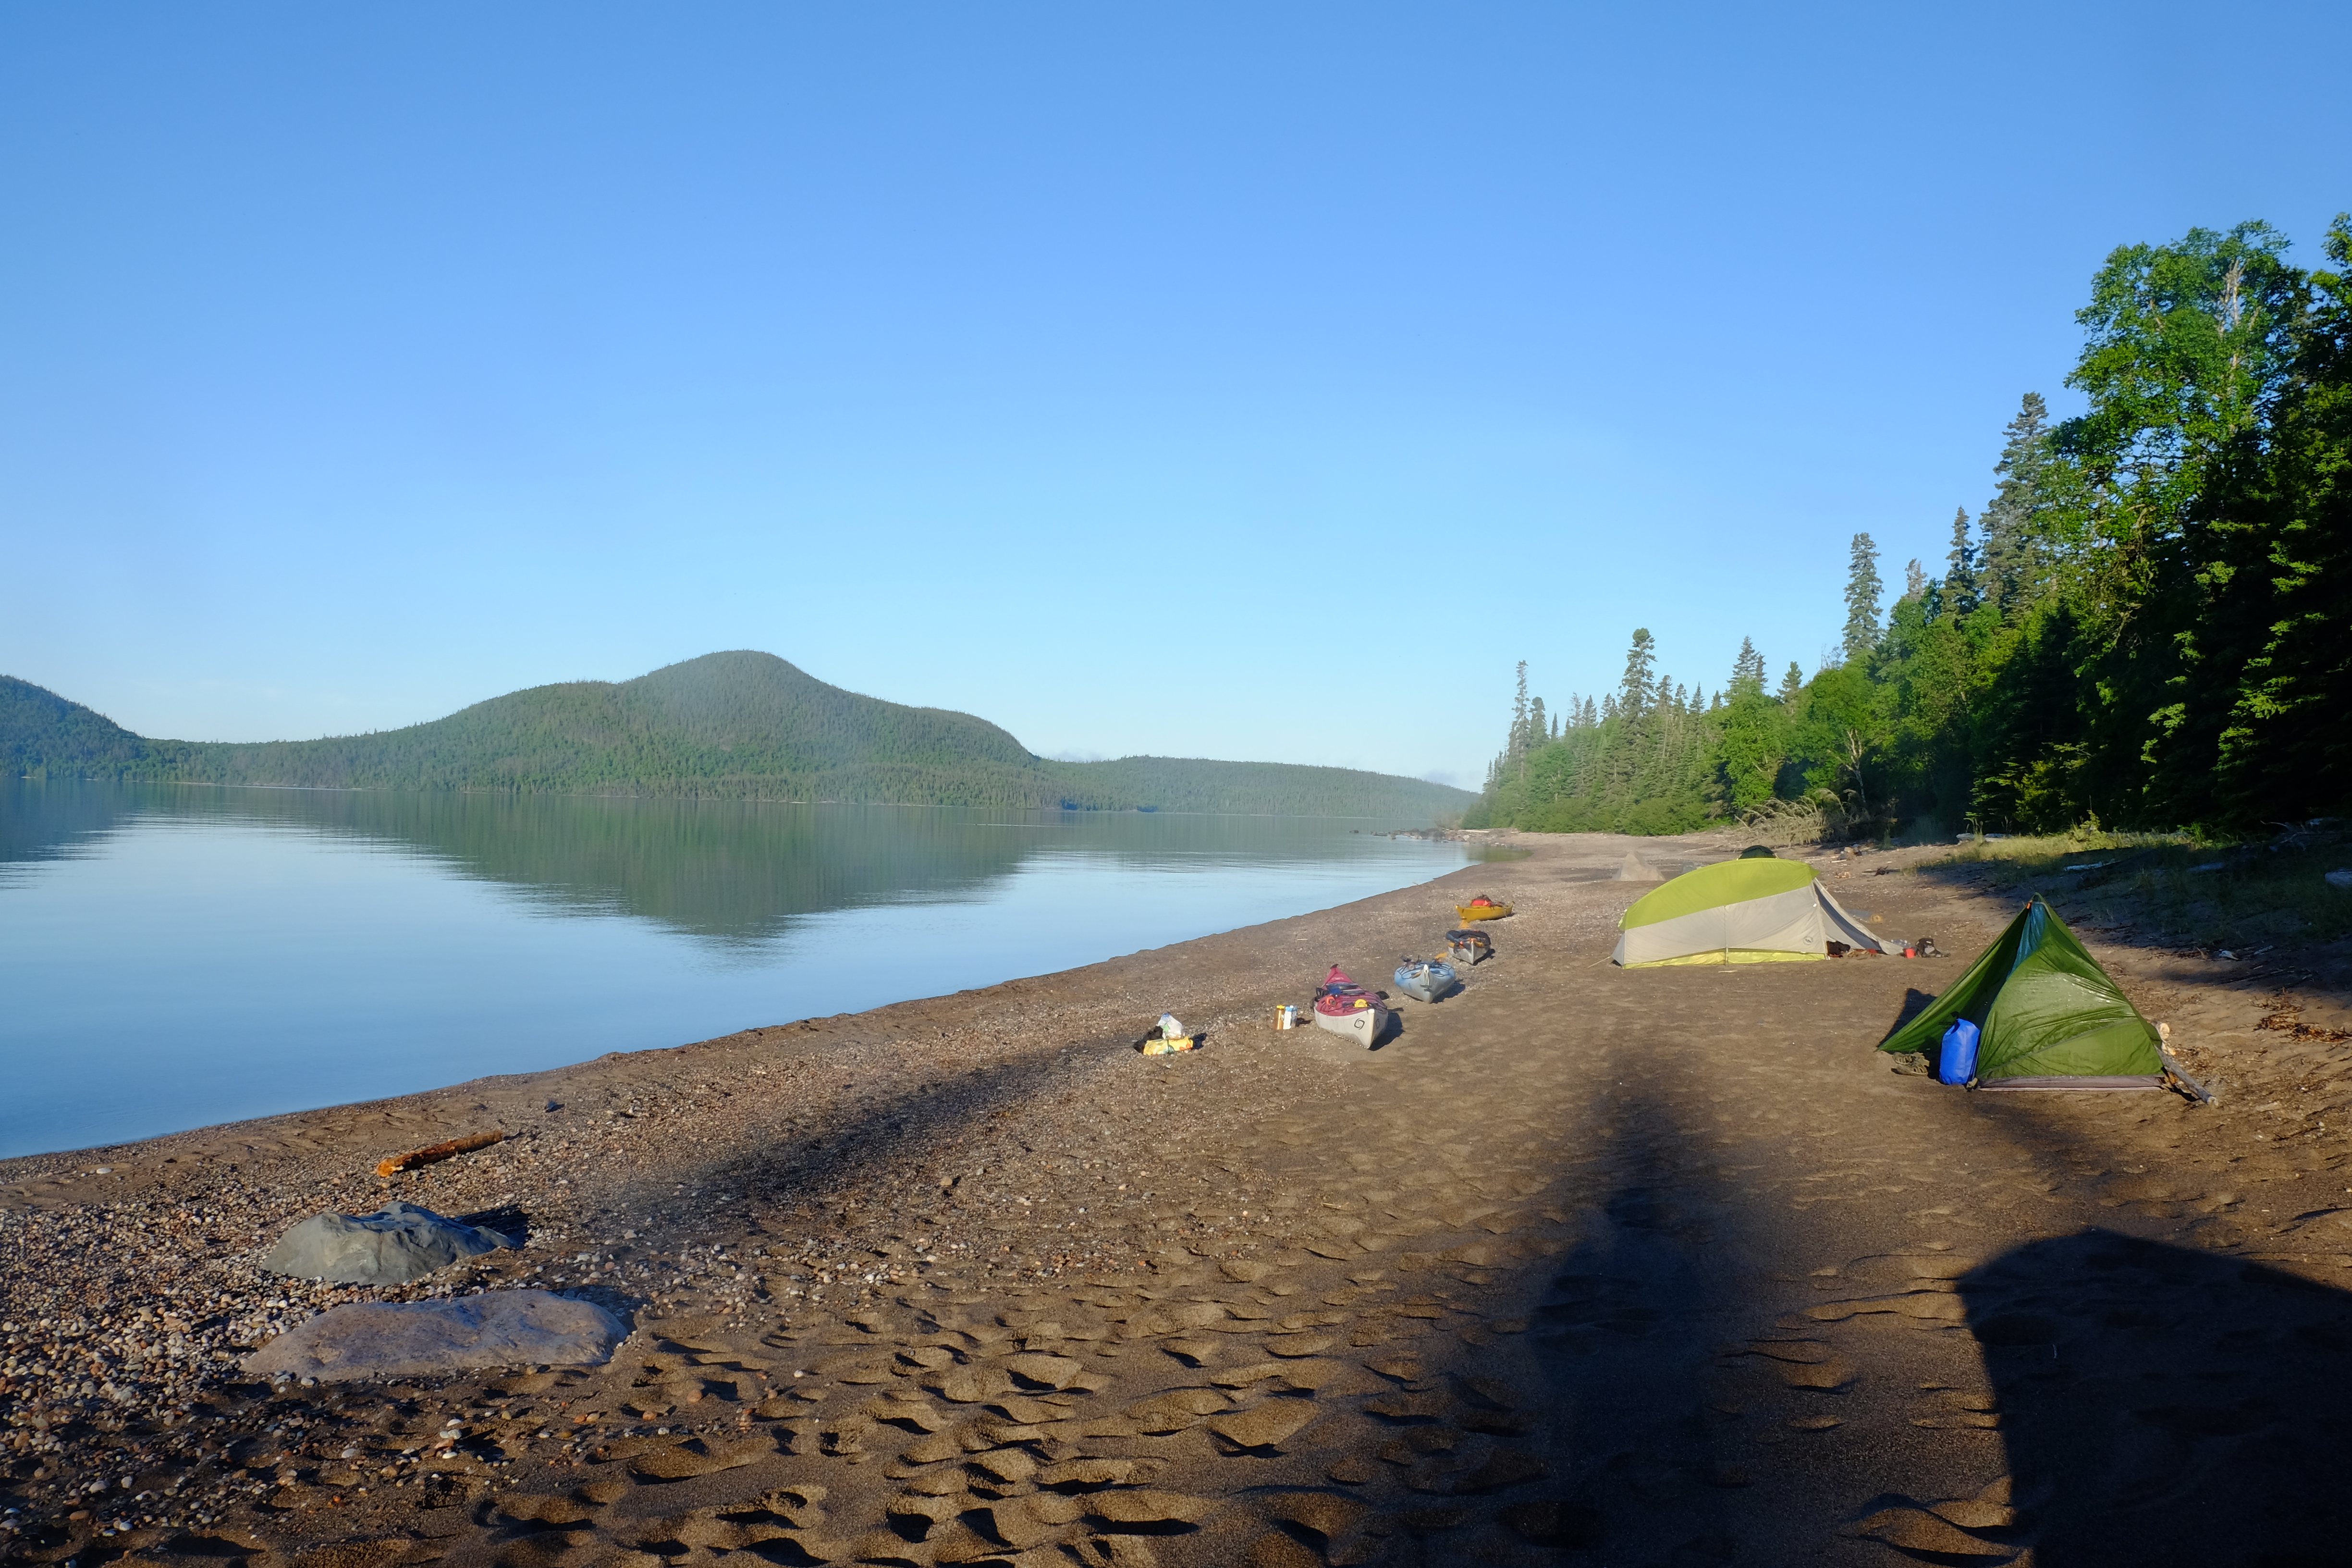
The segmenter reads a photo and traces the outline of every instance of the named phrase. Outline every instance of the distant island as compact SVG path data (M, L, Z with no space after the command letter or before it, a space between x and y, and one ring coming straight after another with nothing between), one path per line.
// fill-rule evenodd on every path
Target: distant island
M527 793L948 805L1379 817L1424 823L1461 814L1477 796L1429 781L1339 768L1148 756L1076 763L1034 756L1005 730L968 713L897 704L829 686L770 653L730 650L685 661L625 682L577 681L532 688L491 699L439 720L398 730L310 741L240 743L149 740L34 683L0 675L0 768L22 777L343 789Z

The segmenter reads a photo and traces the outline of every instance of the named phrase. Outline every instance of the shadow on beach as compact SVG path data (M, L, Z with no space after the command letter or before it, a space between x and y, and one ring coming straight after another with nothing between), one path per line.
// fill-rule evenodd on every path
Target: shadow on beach
M1585 1214L1584 1233L1551 1269L1528 1333L1552 1465L1549 1479L1518 1491L1504 1516L1521 1540L1597 1562L2000 1562L2028 1552L2035 1568L2174 1563L2274 1568L2352 1563L2342 1467L2352 1428L2352 1294L2257 1262L2096 1230L2012 1247L1951 1279L1953 1312L1769 1325L1758 1289L1802 1230L1699 1173L1669 1101L1636 1093L1612 1106L1614 1170ZM1989 1399L1962 1398L1979 1357Z
M2168 1563L2283 1568L2352 1563L2343 1468L2352 1435L2352 1294L2253 1263L2096 1230L2019 1247L1969 1273L1958 1282L2000 1409L2021 1526L2039 1568Z
M1612 1181L1583 1213L1583 1235L1559 1259L1531 1316L1528 1347L1549 1415L1552 1480L1518 1497L1503 1517L1522 1541L1579 1554L1562 1561L1706 1563L1729 1561L1753 1531L1735 1489L1745 1483L1717 1363L1727 1323L1748 1315L1730 1260L1747 1252L1731 1211L1691 1168L1690 1142L1668 1104L1638 1091L1611 1106Z

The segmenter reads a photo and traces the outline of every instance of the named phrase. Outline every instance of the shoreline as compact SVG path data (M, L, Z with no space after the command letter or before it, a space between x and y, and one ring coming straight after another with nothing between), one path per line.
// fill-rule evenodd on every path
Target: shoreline
M6 1282L6 1557L193 1561L369 1546L373 1563L704 1561L764 1539L824 1562L1279 1563L1551 1556L1592 1521L1623 1553L1670 1550L1691 1528L1660 1490L1787 1558L1885 1548L1834 1534L1844 1510L1921 1472L2030 1489L2035 1461L2017 1429L1961 1424L1937 1384L2025 1411L2032 1403L1967 1327L2016 1293L2000 1276L2097 1228L2180 1255L2296 1273L2333 1300L2352 1262L2326 1216L2245 1194L2331 1171L2259 1104L2334 1049L2253 1034L2257 1001L2190 960L2092 944L2138 1002L2227 1066L2224 1106L2194 1111L2153 1094L1999 1106L1886 1074L1869 1050L1906 989L1947 984L2008 916L2000 896L1917 875L1838 890L1904 931L1928 921L1956 959L1622 973L1606 965L1616 913L1647 885L1611 879L1627 852L1666 862L1720 857L1724 842L1529 836L1530 859L1482 863L1356 902L1027 980L407 1096L143 1140L110 1173L22 1186L26 1166L89 1152L0 1162ZM236 1358L327 1305L524 1286L597 1300L634 1328L608 1365L302 1387L256 1383ZM252 1261L293 1220L394 1198L525 1224L531 1242L404 1288L327 1288L257 1273ZM1268 1029L1271 1004L1302 1001L1330 961L1373 984L1479 889L1518 904L1463 994L1402 1009L1402 1033L1370 1054L1324 1032ZM1830 1291L1876 1289L1891 1258L1947 1281L1899 1312L1810 1315ZM375 1159L494 1125L507 1142L387 1182ZM1210 1037L1192 1056L1144 1059L1130 1046L1165 1007ZM1709 1352L1800 1322L1805 1361ZM1039 1483L1056 1465L1118 1466L1126 1482ZM2325 1354L2300 1366L2315 1397L2338 1389ZM1901 851L1828 876L1900 870L1926 857ZM823 1505L758 1503L782 1488L826 1488ZM80 1509L92 1473L137 1483ZM1625 1463L1685 1478L1625 1490ZM1066 1365L1071 1382L1046 1387L1016 1369Z
M614 1051L544 1068L485 1076L394 1094L210 1123L109 1143L0 1156L0 1216L32 1200L72 1201L59 1193L36 1193L32 1183L68 1187L50 1172L22 1168L60 1163L110 1165L114 1186L87 1182L88 1201L115 1200L153 1190L187 1172L164 1172L161 1166L184 1163L181 1147L194 1143L197 1165L220 1163L212 1145L261 1148L309 1137L321 1121L341 1128L362 1122L448 1128L422 1144L482 1129L461 1113L452 1121L441 1101L466 1093L499 1096L494 1111L523 1107L516 1118L527 1131L534 1118L526 1106L545 1088L571 1084L606 1063L688 1054L735 1043L754 1044L782 1035L785 1044L803 1044L792 1036L861 1029L869 1035L923 1028L931 1016L981 998L999 998L1034 987L1048 995L1086 985L1097 973L1161 959L1193 947L1330 917L1384 900L1406 896L1507 861L1473 862L1426 879L1338 905L1239 926L1080 965L854 1011L762 1026L677 1045ZM1476 830L1480 842L1504 847L1509 830ZM764 802L798 805L861 803Z

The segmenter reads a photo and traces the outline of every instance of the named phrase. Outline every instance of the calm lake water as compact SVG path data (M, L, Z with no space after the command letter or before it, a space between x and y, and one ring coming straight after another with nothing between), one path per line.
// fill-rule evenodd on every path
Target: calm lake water
M247 1117L376 1097L993 984L1333 905L1431 879L1465 863L1462 847L1376 837L1406 822L34 784L0 781L0 1154L85 1147Z

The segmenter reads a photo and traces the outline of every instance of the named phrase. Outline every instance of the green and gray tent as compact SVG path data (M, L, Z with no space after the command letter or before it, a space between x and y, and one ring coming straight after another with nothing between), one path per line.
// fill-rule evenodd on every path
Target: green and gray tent
M1803 961L1827 958L1831 941L1853 949L1885 952L1883 942L1820 885L1815 868L1802 862L1767 858L1735 859L1703 867L1670 880L1636 901L1621 919L1622 936L1612 957L1622 966Z
M1936 1053L1948 1028L1963 1017L1979 1028L1975 1081L1984 1089L2129 1089L2164 1087L2166 1068L2158 1030L2139 1015L2115 983L2046 904L2037 897L2025 906L1995 942L1927 1008L1881 1044L1881 1051Z

